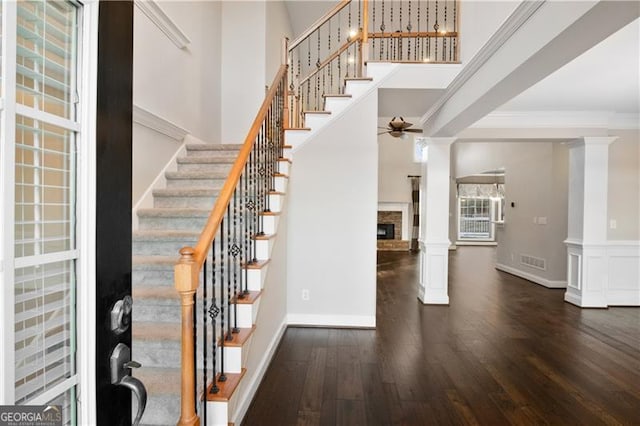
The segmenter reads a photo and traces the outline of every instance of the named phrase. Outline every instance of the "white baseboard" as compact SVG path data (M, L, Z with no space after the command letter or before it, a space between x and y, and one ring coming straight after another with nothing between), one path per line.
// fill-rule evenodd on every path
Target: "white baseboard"
M257 373L252 376L250 381L247 385L247 392L245 392L241 400L238 401L236 410L232 422L236 424L241 424L263 378L272 360L276 350L287 328L287 317L285 316L282 321L275 336L271 341L260 362L257 369Z
M456 241L455 245L460 246L497 246L497 242L493 241Z
M288 325L324 327L355 328L375 328L376 324L375 315L371 316L343 315L318 315L296 314L289 314L287 318Z
M549 280L535 275L512 267L505 265L497 263L494 267L499 270L519 277L543 286L549 288L567 288L567 281L559 281Z

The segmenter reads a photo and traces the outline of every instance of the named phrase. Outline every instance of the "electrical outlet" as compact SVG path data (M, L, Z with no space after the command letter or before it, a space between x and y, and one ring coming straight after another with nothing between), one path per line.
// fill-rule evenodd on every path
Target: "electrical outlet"
M302 296L301 296L303 301L308 301L310 300L310 296L309 291L308 289L303 289L302 292Z

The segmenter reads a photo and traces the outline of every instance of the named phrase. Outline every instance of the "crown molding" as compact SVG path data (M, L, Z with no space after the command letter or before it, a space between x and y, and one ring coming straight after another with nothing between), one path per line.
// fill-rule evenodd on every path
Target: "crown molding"
M133 122L163 134L177 141L182 141L189 132L187 130L180 127L163 118L158 116L139 106L134 104L133 107Z
M473 124L470 128L555 128L562 129L571 128L600 129L640 129L640 115L636 113L617 113L609 111L494 111Z
M155 0L135 0L135 5L161 30L179 49L183 49L190 43L190 39L184 33L167 14L163 11Z
M544 4L546 0L536 0L534 1L524 1L519 4L514 11L498 29L454 79L448 87L442 97L421 117L420 122L423 125L442 108L445 103L486 63L488 59L492 57L535 12Z

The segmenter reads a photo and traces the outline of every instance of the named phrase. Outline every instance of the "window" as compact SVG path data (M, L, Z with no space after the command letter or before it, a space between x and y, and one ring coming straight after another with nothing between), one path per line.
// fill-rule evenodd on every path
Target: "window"
M13 364L13 378L2 392L6 404L62 404L64 424L76 424L75 403L77 382L76 361L76 296L77 264L80 257L76 242L77 146L80 140L80 125L77 111L79 96L76 85L79 66L79 27L81 6L76 2L32 0L14 2L2 2L2 40L2 132L3 156L0 171L5 189L10 188L3 202L10 205L11 211L2 217L10 244L4 246L3 306L13 306L13 312L2 319L5 328L7 317L12 319L13 329L2 331L6 341L12 342L13 352L10 358ZM3 371L10 371L6 364Z

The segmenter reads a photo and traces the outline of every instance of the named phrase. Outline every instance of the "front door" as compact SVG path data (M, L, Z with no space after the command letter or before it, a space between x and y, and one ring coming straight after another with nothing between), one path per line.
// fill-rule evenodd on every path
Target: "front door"
M0 405L60 405L63 424L131 425L131 390L137 390L135 381L125 379L128 369L126 347L131 343L127 303L122 303L131 292L131 146L133 2L31 1L0 1L1 62L0 67L0 190L0 342ZM123 364L114 380L111 366L114 355ZM112 318L123 323L114 330ZM117 307L125 307L118 318Z
M117 367L120 371L120 377L113 377L113 368L118 356L122 357L119 363L128 362L126 351L131 347L131 308L129 303L131 294L131 196L132 122L133 36L133 2L101 1L99 12L98 39L97 117L96 138L97 147L96 226L96 334L97 424L113 426L131 424L131 408L132 392L139 394L142 390L135 387L142 385L129 377L127 383L122 379L131 372L126 366Z

